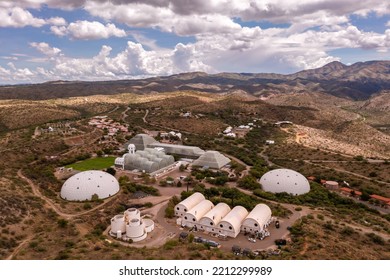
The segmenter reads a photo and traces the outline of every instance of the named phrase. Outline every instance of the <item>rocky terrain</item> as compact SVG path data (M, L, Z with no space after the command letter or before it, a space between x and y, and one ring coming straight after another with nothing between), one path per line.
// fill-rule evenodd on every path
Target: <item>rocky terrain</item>
M249 73L222 73L210 75L202 72L185 73L164 77L156 77L140 80L128 80L95 82L69 81L57 81L34 85L6 86L0 87L0 99L20 99L37 100L102 94L106 95L124 93L147 94L155 93L194 90L209 93L228 93L241 92L265 98L275 94L307 93L318 92L354 100L365 100L382 91L390 89L390 61L371 61L357 63L347 66L339 62L333 62L317 69L307 70L288 75L264 73L257 74Z

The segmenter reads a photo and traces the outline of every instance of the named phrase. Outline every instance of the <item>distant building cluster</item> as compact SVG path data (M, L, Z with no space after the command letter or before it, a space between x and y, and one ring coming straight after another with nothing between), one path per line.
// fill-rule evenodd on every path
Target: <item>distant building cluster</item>
M261 237L270 235L267 229L272 220L272 213L270 208L264 204L259 204L249 213L243 206L235 206L232 210L226 203L219 203L214 206L212 202L208 200L200 193L196 192L176 205L175 208L175 216L178 217L177 222L180 226L195 228L202 231L218 234L235 238L241 232L251 233Z
M195 146L190 146L166 143L161 143L157 141L152 137L146 134L138 134L128 141L128 152L115 160L115 166L124 170L136 170L148 173L154 173L160 170L169 168L175 161L173 155L183 158L194 166L198 166L206 168L220 169L230 163L230 159L217 151L205 151Z
M336 181L320 180L321 184L328 189L333 191L337 191L345 195L353 197L360 199L363 194L362 192L355 189L350 188L348 183L344 181L344 182L340 183ZM390 198L384 197L376 194L373 194L369 195L369 200L373 202L375 202L385 207L390 207ZM307 178L311 181L315 181L317 177L311 176Z
M182 138L182 134L179 132L169 131L171 132L161 132L160 135L161 138L168 138L168 139L172 137L175 138L179 139L180 141Z
M114 136L119 132L128 132L128 127L117 122L115 122L111 119L106 116L96 116L92 118L91 118L89 122L87 123L91 126L93 126L100 129L107 129L109 137L110 136Z
M250 123L240 125L236 127L229 126L222 132L224 136L234 138L238 137L242 137L246 134L242 132L247 132L257 126L257 125L254 123L258 121L258 119L254 119L253 122L248 122Z

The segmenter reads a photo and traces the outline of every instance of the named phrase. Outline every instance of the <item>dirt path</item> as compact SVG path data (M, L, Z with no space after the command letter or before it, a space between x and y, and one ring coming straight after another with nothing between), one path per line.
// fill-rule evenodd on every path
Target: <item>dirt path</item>
M7 260L12 260L21 250L26 244L30 242L33 238L31 235L30 237L29 237L21 242L15 249L6 259Z
M23 180L27 182L32 189L34 195L40 198L46 202L46 207L50 208L54 211L61 217L65 219L71 219L76 218L95 211L99 209L112 200L115 196L112 197L107 199L102 203L93 208L80 213L74 214L65 213L47 197L42 194L41 193L38 186L35 185L30 179L23 175L22 171L20 169L17 173L19 177Z
M126 118L128 117L127 113L130 109L130 107L128 107L121 113L122 117L121 118L123 122L126 122Z
M116 106L115 108L107 112L107 114L113 113L114 112L120 108L120 106Z
M144 116L143 118L142 118L144 123L148 123L146 119L147 115L149 114L149 110L147 108Z

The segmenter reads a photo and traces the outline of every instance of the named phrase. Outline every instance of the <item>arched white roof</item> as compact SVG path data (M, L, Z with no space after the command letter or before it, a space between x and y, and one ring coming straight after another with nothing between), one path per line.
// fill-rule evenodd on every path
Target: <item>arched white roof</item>
M298 195L306 193L310 191L310 185L307 179L301 174L293 170L289 169L276 169L270 171L266 173L261 177L260 182L264 191L275 193L279 193L284 192L295 195Z
M221 223L229 223L233 228L234 232L239 232L240 230L242 221L243 221L248 214L248 212L244 207L240 206L235 206L218 224L218 228Z
M200 202L206 199L205 198L202 193L196 192L190 196L179 203L178 206L180 205L187 209L187 211L194 207L196 205Z
M196 221L199 221L205 214L211 210L214 206L212 202L208 200L202 200L202 201L188 211L185 215L184 219L189 218L195 218Z
M107 198L119 192L120 187L118 182L116 178L107 172L99 171L91 170L93 171L86 171L78 173L66 180L62 187L60 195L63 199L71 201L80 201L91 200L93 195L96 194L101 199Z
M230 212L231 208L225 203L221 202L222 203L219 203L212 209L208 212L201 218L199 222L208 226L210 226L210 224L212 221L213 225L217 225L223 218L225 216Z
M261 229L265 228L264 227L271 218L272 214L271 210L267 205L263 204L257 204L255 207L248 215L244 220L242 224L244 226L248 225L248 226L257 224L256 228L257 226Z

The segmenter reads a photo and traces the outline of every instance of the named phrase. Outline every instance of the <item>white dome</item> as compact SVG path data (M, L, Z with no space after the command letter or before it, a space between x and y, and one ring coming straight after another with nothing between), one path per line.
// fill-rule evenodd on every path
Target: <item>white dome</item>
M76 174L66 180L62 187L61 192L61 197L66 200L73 201L80 201L91 200L94 194L98 195L99 199L103 199L111 196L119 192L119 184L116 178L110 174L106 172L100 171L85 171Z
M260 182L264 191L275 193L279 193L284 192L294 195L300 195L306 193L310 191L310 185L307 179L301 174L293 170L289 169L276 169L270 171L266 173L261 177Z

